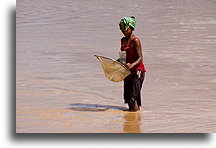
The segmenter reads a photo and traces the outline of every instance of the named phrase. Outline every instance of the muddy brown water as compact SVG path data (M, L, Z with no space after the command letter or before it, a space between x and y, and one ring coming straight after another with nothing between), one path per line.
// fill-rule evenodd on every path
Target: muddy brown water
M16 133L122 133L193 133L197 132L204 133L215 132L215 23L215 2L211 0L181 0L175 1L169 0L163 1L152 0L100 1L94 0L90 1L44 0L31 1L27 0L18 0L16 12ZM101 55L117 59L122 35L117 24L122 16L131 16L132 14L138 19L134 34L140 38L143 46L144 61L147 69L146 77L142 90L142 106L141 111L135 113L126 111L127 107L123 102L123 82L115 83L106 79L99 63L94 55Z

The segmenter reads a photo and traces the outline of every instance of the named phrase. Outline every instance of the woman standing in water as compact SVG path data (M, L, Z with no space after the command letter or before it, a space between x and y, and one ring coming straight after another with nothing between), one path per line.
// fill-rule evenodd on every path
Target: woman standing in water
M142 47L139 38L132 34L135 28L136 22L135 17L131 16L133 17L123 17L120 21L119 25L120 29L124 36L121 40L121 51L119 52L125 52L126 54L126 64L130 70L131 74L124 79L124 97L125 103L128 103L129 109L131 111L136 111L140 110L141 102L141 90L145 75L146 70L144 66L142 52Z

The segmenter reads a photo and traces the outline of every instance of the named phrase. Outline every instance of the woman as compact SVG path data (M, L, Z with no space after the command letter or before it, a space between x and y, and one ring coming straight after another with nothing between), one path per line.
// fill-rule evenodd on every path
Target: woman
M126 53L126 64L130 70L131 74L124 79L124 97L125 103L128 103L129 109L131 111L136 111L140 110L141 102L141 95L140 91L141 91L142 84L144 80L146 70L144 66L143 60L141 43L138 37L136 37L133 33L136 23L135 17L125 17L120 20L119 26L121 31L124 35L124 36L121 40L121 51L125 51Z

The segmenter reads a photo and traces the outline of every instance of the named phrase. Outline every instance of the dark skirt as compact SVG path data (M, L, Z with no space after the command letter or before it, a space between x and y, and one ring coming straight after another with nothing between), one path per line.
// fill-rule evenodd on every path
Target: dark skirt
M144 71L140 71L141 73L140 75L136 73L131 74L124 79L124 97L125 103L128 103L132 101L134 102L137 101L137 105L140 106L141 106L141 90L145 75L145 72Z

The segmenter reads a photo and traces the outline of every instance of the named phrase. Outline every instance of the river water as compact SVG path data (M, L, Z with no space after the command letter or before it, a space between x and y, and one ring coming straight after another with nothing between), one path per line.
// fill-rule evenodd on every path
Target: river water
M215 0L180 0L176 1L170 0L126 0L122 1L106 0L93 0L89 1L85 0L76 1L72 0L30 0L18 0L16 12L16 133L23 133L178 133L193 133L197 132L204 133L215 132L215 32ZM142 107L140 112L133 112L123 111L128 107L123 101L123 82L115 83L108 80L104 75L100 64L94 56L95 54L117 59L122 35L118 25L119 21L123 16L136 16L137 24L134 33L142 41L144 60L147 71L142 90Z

